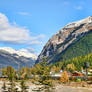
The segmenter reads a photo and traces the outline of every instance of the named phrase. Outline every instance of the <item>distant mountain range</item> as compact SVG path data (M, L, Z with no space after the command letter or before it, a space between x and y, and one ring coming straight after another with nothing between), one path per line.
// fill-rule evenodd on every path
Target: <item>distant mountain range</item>
M37 63L42 62L44 57L45 59L46 57L46 59L49 64L54 63L58 61L64 61L68 59L71 59L75 57L87 55L88 53L92 53L92 17L90 17L92 16L88 17L82 20L74 22L68 24L63 28L56 33L56 34L52 36L46 44L38 57L37 61L35 62Z
M0 47L0 68L8 66L10 66L10 65L14 67L15 68L21 67L20 68L23 66L28 66L29 67L34 65L37 58L37 56L33 54L23 51L19 51L9 47Z

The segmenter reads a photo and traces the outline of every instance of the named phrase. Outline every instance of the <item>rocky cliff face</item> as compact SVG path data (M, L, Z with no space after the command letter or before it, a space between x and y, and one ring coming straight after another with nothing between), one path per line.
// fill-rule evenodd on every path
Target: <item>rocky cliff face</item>
M53 35L51 39L47 42L42 51L38 57L37 61L35 62L38 63L40 62L44 59L42 58L46 58L48 63L52 63L57 61L63 58L62 57L62 56L64 52L68 50L68 48L72 46L72 45L76 43L82 38L86 35L90 33L92 30L92 17L88 17L84 19L76 22L70 23L60 30L54 35Z

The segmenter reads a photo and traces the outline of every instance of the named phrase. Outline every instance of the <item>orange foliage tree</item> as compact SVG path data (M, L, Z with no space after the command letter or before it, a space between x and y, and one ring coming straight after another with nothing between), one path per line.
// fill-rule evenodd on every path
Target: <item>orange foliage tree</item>
M65 83L69 81L69 77L67 72L65 70L61 75L60 81L63 83Z

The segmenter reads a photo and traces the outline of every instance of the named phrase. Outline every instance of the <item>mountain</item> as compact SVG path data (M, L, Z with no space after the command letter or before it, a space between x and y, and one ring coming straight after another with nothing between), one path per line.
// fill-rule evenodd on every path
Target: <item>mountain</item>
M63 61L69 59L71 59L75 57L87 55L88 53L92 53L92 17L90 17L92 16L88 17L79 21L73 22L68 24L63 28L56 33L56 34L52 36L46 44L38 57L37 61L35 62L37 63L42 62L44 57L45 59L46 57L46 59L49 64L54 63L58 61Z
M28 52L24 51L20 51L19 49L19 51L9 47L0 47L0 67L5 67L10 65L14 67L15 68L21 67L20 68L23 66L28 66L29 67L34 65L37 58L37 56Z

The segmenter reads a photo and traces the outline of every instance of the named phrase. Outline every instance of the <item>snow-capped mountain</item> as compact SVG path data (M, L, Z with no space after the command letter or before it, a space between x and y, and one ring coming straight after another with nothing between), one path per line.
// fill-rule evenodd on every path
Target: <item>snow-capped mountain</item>
M16 50L12 48L8 47L0 47L0 66L2 67L11 65L12 66L15 68L18 68L18 66L22 67L23 66L28 66L29 67L34 65L35 63L36 58L37 60L37 56L25 50L26 51L22 50Z
M14 49L10 47L0 47L0 50L3 50L9 52L11 54L17 54L19 56L23 56L27 58L32 58L34 60L38 59L37 58L37 56L27 51L17 50Z

